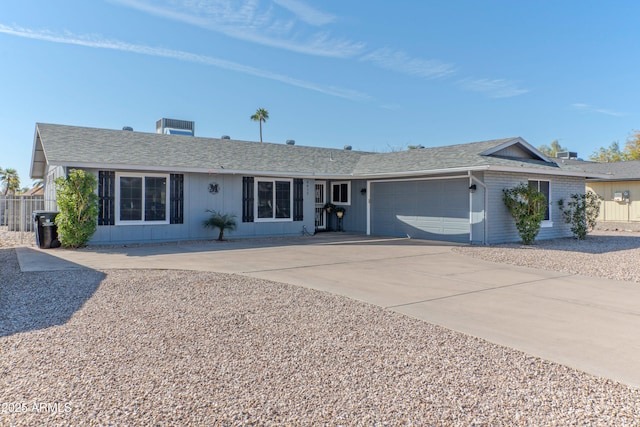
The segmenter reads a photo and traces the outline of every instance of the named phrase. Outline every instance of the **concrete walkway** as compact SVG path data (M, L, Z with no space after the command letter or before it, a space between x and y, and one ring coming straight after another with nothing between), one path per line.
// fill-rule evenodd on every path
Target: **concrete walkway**
M80 250L17 248L19 262L23 271L47 271L86 268L98 269L179 269L233 273L322 290L373 304L526 352L530 354L636 387L640 387L640 290L638 284L545 271L487 262L455 254L449 244L405 239L376 239L362 236L329 233L312 237L281 239L265 239L86 249Z

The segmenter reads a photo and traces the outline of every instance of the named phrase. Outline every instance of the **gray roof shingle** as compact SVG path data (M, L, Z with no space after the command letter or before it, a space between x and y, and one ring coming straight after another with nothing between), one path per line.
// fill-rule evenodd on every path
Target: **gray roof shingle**
M125 170L155 170L193 172L261 173L275 175L333 177L372 177L378 175L405 175L465 169L527 170L531 172L578 175L583 171L544 161L536 150L520 138L510 138L389 153L376 153L304 146L173 135L81 127L38 123L36 127L36 137L31 177L40 179L44 173L44 162L39 160L44 157L49 164L77 167L118 169ZM519 151L531 153L531 158L517 158L501 155L501 150L489 155L482 155L510 145L518 145Z
M267 172L308 175L343 175L350 174L363 153L355 151L268 143L251 142L221 139L90 128L47 124L37 124L37 128L48 162L54 164L77 165L97 165L101 167L138 168L144 169L155 168L177 171L215 171L224 169L231 171L262 171Z
M598 162L567 159L553 159L563 167L582 171L588 174L597 174L610 176L607 178L593 179L596 180L640 180L640 160L630 161L608 162Z
M502 139L421 149L415 149L401 152L387 153L383 155L363 155L357 165L355 175L384 174L403 172L432 171L449 169L470 168L477 168L485 166L508 167L524 167L543 170L556 171L560 168L557 165L539 160L506 158L496 155L488 156L481 153L511 142L516 143L521 139L517 138L507 138Z

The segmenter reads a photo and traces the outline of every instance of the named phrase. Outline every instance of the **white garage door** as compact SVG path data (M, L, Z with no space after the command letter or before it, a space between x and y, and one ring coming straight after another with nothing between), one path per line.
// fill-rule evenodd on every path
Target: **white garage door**
M385 236L404 237L469 243L470 234L469 213L469 186L467 178L453 179L411 181L371 182L371 234Z

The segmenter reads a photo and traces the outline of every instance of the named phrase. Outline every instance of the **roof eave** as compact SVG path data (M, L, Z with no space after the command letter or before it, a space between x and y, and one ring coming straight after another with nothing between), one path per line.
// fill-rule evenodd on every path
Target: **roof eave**
M478 166L449 168L428 170L422 170L399 172L374 173L364 174L354 174L354 178L370 179L396 177L400 178L405 177L445 174L465 172L490 171L520 173L540 175L545 175L568 176L585 178L589 177L600 178L609 178L605 175L589 174L577 171L569 171L561 169L545 169L533 168L522 166L518 167L514 166L482 165Z
M359 174L354 174L353 178L370 179L396 177L408 177L428 175L432 175L453 173L473 171L480 171L487 170L488 166L483 165L483 166L448 168L442 169L422 170L398 172L373 173Z
M122 164L104 164L80 162L68 162L57 164L52 162L51 164L73 168L112 170L125 171L172 172L214 174L243 175L273 177L288 177L322 179L371 179L397 177L396 178L469 172L486 171L522 173L540 175L570 176L591 179L613 180L611 176L603 174L596 174L577 171L570 171L563 169L544 169L519 166L481 165L477 166L448 168L439 169L374 173L339 174L335 173L319 173L311 171L279 171L211 168L207 169L177 166L157 166Z
M350 174L320 173L309 171L280 171L258 170L233 169L219 168L199 168L179 166L157 166L143 165L121 164L110 164L83 162L52 162L51 165L72 168L90 169L99 170L134 171L165 173L169 172L176 173L224 174L233 175L243 175L273 177L319 178L326 179L345 179L354 177Z
M623 182L636 181L640 181L640 178L624 178L612 176L607 176L606 178L598 177L591 177L587 178L587 181L592 182Z
M489 166L488 169L493 171L506 172L524 173L546 175L567 176L587 178L589 177L606 178L606 175L588 173L579 171L571 171L564 169L544 169L532 168L523 166L519 167L511 166Z

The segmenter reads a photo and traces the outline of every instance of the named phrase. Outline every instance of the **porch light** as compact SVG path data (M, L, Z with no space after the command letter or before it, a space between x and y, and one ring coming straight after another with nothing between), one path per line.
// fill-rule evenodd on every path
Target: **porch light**
M475 192L477 188L476 184L473 184L469 186L469 190L472 194L473 193Z

